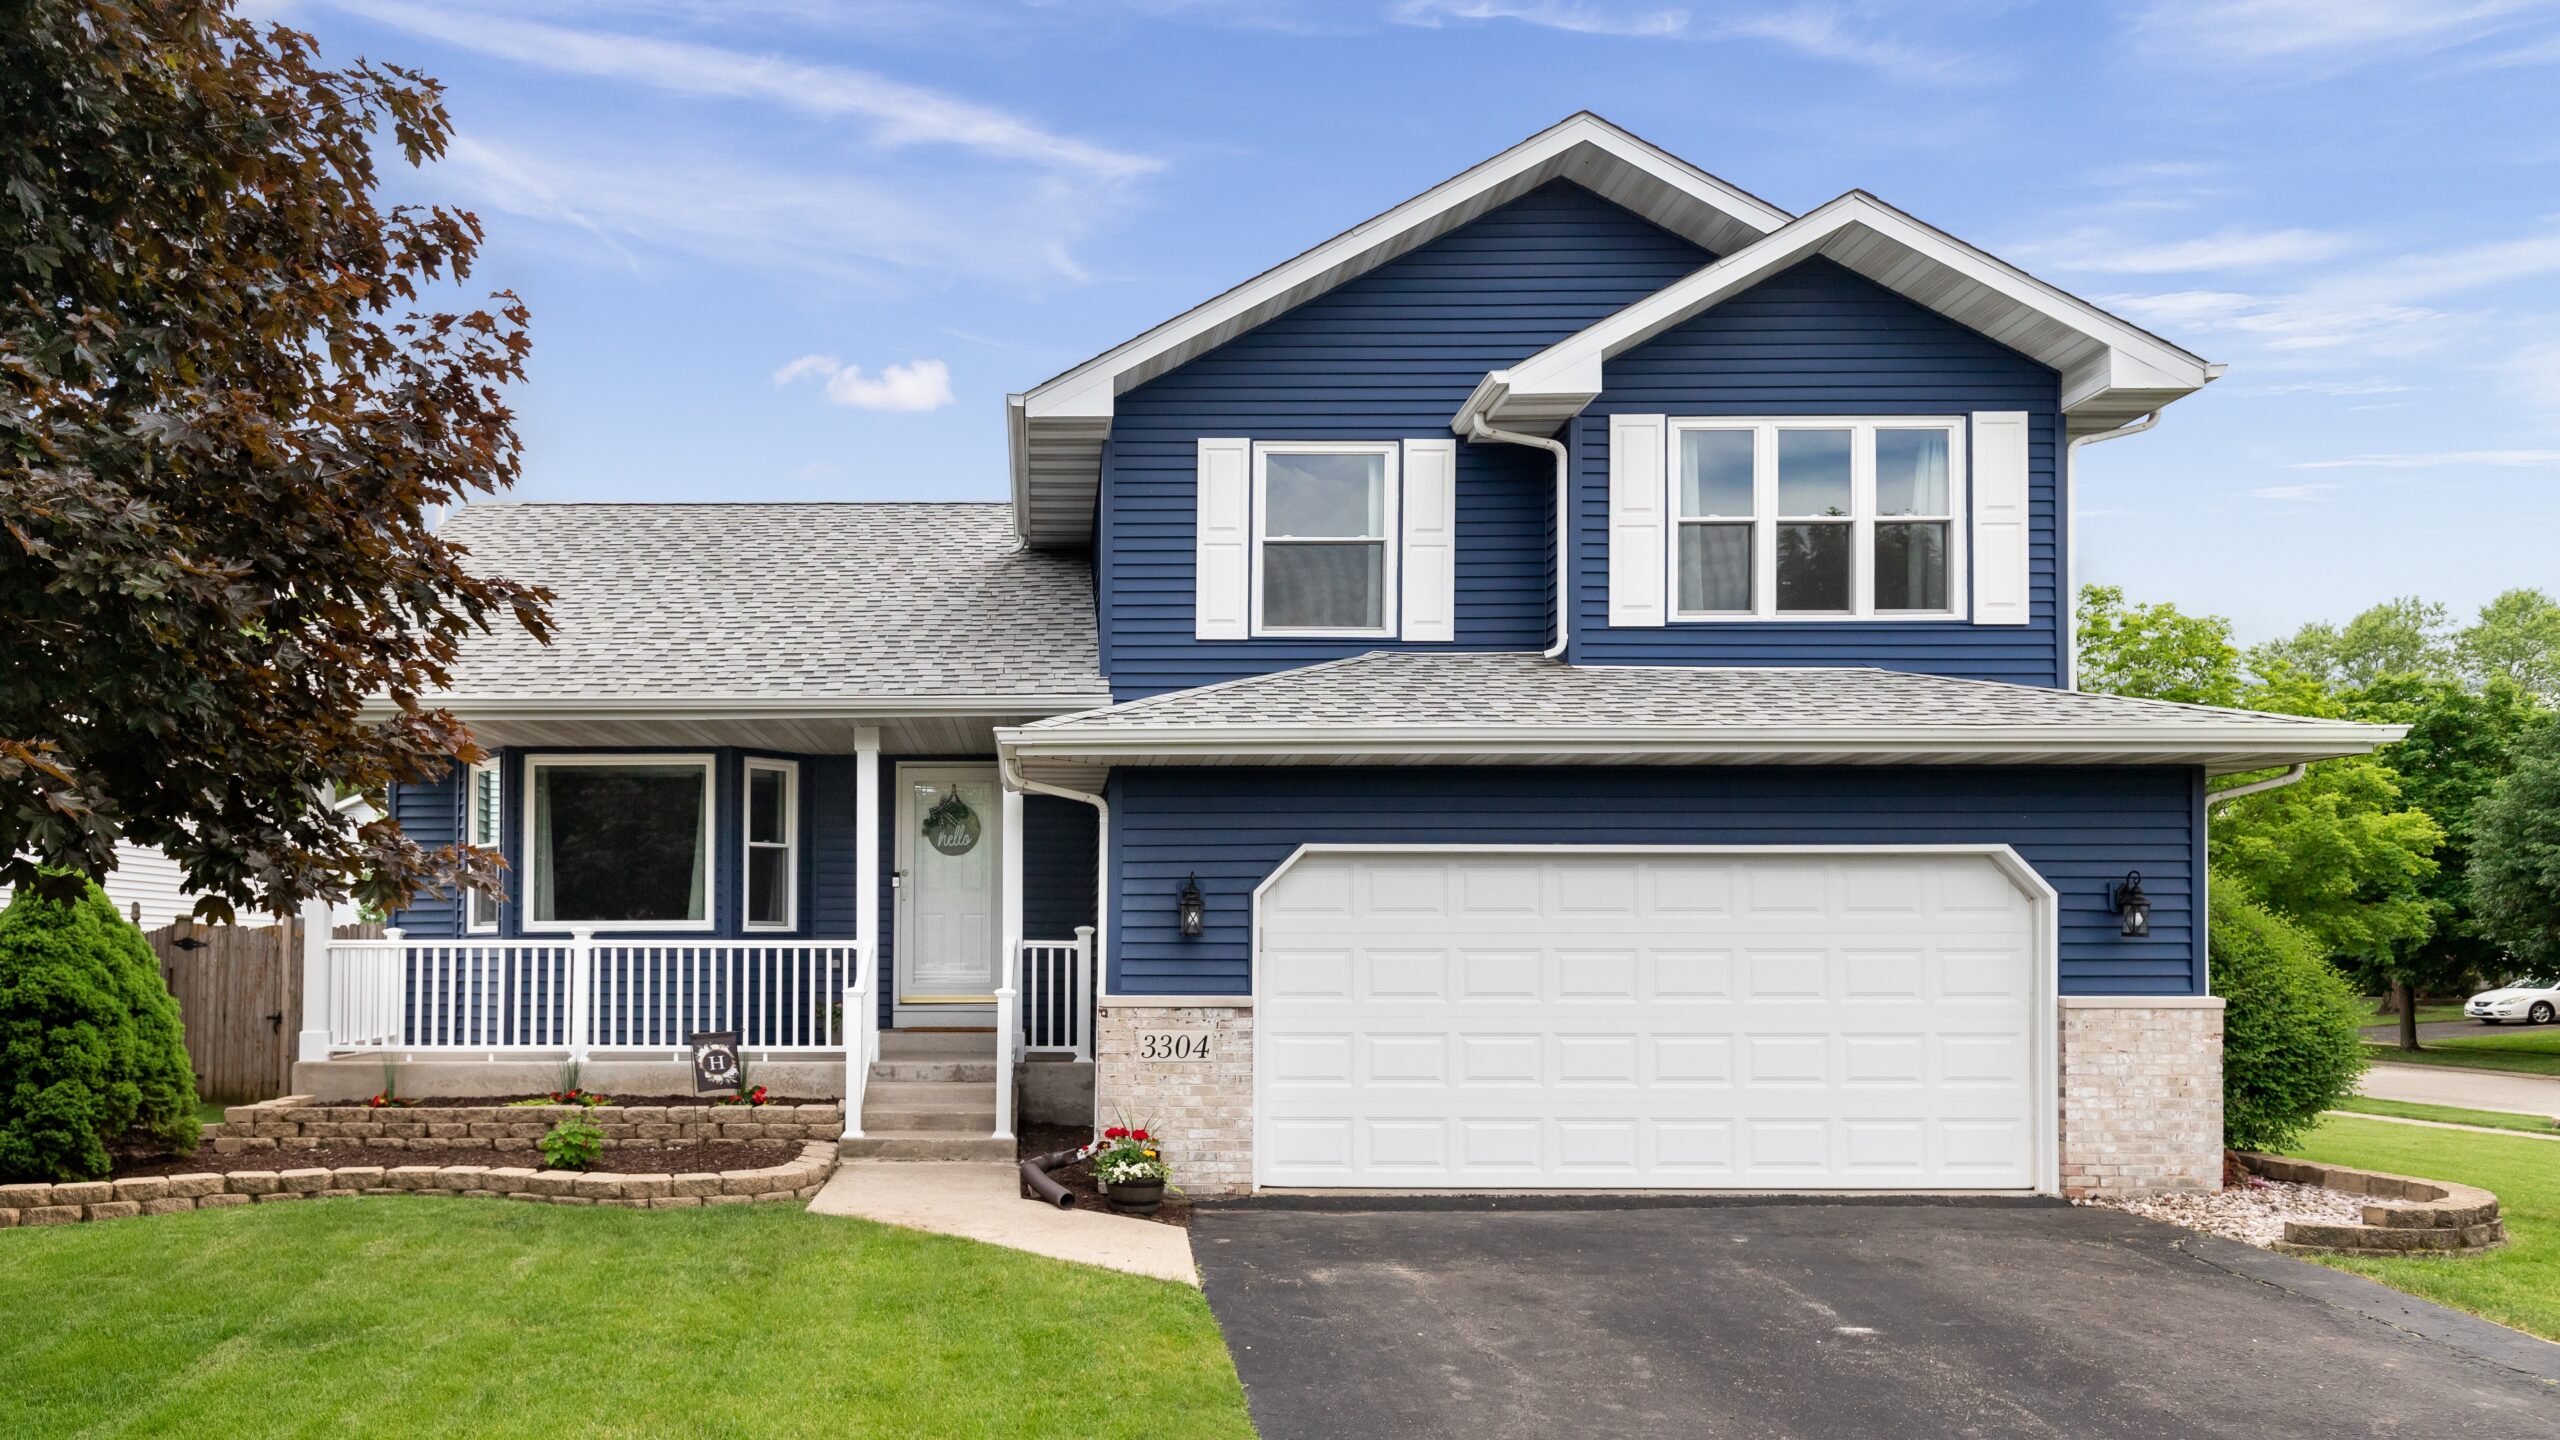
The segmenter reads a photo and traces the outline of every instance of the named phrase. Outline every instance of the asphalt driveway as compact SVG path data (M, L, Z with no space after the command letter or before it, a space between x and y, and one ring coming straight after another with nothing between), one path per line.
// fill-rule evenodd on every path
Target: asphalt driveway
M2047 1202L1999 1204L1696 1203L1596 1209L1583 1202L1356 1201L1345 1198L1204 1208L1192 1232L1208 1298L1227 1335L1265 1440L1363 1437L2046 1436L2560 1436L2560 1347L2417 1301L2355 1277L2114 1213Z

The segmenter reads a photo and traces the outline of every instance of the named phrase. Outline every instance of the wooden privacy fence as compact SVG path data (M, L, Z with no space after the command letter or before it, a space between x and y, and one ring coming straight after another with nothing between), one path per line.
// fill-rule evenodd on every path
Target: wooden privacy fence
M201 1098L222 1103L250 1103L288 1093L303 989L300 928L296 923L256 927L207 925L181 921L146 934L168 988L179 1003L186 1043ZM336 926L336 939L376 938L382 933L379 925Z

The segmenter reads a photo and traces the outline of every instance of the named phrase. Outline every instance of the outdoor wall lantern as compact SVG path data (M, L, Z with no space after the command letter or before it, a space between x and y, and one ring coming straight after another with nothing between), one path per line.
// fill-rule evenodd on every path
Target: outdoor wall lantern
M2150 899L2144 891L2140 871L2129 871L2125 879L2113 889L2113 904L2120 918L2120 934L2129 938L2148 937L2150 921Z
M1196 874L1187 879L1178 897L1179 934L1187 938L1195 938L1203 935L1205 923L1205 898L1197 884Z

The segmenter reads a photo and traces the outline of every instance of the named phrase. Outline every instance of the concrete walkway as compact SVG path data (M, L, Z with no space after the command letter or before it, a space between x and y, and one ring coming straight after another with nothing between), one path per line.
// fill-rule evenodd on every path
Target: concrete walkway
M1054 1258L1197 1286L1199 1281L1187 1230L1180 1227L1088 1209L1062 1210L1021 1197L1017 1165L992 1162L853 1160L842 1164L809 1205L811 1213L850 1216L1027 1251Z
M2431 1065L2402 1065L2383 1062L2370 1066L2358 1086L2359 1093L2376 1099L2560 1117L2560 1078L2469 1070Z
M2560 1141L2560 1132L2548 1133L2521 1131L2496 1127L2418 1119L2413 1117L2387 1116L2347 1110L2327 1110L2323 1115L2385 1123L2541 1141Z

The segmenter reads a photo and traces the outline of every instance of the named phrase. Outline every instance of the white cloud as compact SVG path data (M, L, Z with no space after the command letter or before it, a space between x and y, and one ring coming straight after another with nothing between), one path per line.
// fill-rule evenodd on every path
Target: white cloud
M2304 229L2250 230L2227 228L2213 234L2179 241L2146 243L2128 241L2104 231L2084 229L2043 245L2010 247L2012 253L2059 269L2119 273L2148 274L2233 270L2299 264L2331 258L2345 250L2351 242L2340 234Z
M811 376L824 377L823 396L831 403L875 411L912 412L935 410L954 403L947 364L936 358L889 365L875 378L864 374L861 366L846 364L833 355L811 354L798 357L775 371L772 378L780 386Z
M2254 488L2246 492L2250 498L2280 502L2313 502L2322 500L2341 487L2330 483L2306 483L2302 484L2267 486Z
M2398 58L2458 46L2511 27L2551 8L2552 0L2370 0L2155 0L2132 21L2136 34L2148 48L2179 57L2229 63L2324 62L2349 65Z
M1937 83L1982 79L1987 74L1983 59L1877 34L1854 22L1838 4L1806 3L1750 13L1722 7L1702 21L1685 8L1597 3L1592 0L1399 0L1390 16L1402 24L1431 27L1457 22L1508 21L1577 34L1658 39L1767 42L1813 58L1860 66L1903 79Z
M2287 468L2310 470L2359 468L2412 469L2469 466L2497 468L2535 468L2560 467L2560 450L2538 449L2480 450L2358 455L2324 460L2296 462Z
M333 0L339 7L381 24L531 68L631 82L674 94L750 100L825 119L846 118L868 122L874 142L888 148L943 144L1047 169L1109 180L1126 180L1161 168L1158 160L1058 134L1006 111L867 72L703 45L518 20L464 8L430 8L381 0Z

